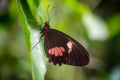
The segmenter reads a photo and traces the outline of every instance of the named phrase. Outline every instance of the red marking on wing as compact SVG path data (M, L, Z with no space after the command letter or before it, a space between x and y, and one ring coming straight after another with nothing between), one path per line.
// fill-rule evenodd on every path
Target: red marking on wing
M52 51L50 48L48 51L49 54L53 52Z
M48 54L54 55L57 56L63 56L63 54L65 51L64 47L56 47L52 48L48 50Z
M61 52L65 52L65 49L62 47L59 48L63 51Z
M62 50L58 47L56 47L58 52L58 53L59 56L63 56L63 54Z
M54 54L56 56L60 55L59 54L58 49L57 51L57 47L55 47Z
M54 48L51 49L52 51L51 55L54 55Z

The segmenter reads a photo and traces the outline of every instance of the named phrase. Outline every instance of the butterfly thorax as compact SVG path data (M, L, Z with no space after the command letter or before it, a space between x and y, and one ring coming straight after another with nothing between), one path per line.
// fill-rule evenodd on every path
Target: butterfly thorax
M41 33L42 33L45 38L47 33L50 29L50 26L48 21L46 21L44 26L41 31Z

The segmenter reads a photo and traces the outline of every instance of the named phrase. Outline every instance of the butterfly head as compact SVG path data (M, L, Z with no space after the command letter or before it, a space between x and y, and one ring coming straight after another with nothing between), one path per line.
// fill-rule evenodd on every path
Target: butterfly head
M43 27L49 29L50 27L49 22L47 21L44 23L46 25Z

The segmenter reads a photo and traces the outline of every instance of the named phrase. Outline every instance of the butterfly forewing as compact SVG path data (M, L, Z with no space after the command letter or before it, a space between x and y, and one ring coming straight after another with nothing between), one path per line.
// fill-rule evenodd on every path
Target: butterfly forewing
M56 65L56 64L63 65L61 64L66 64L76 66L83 66L88 64L89 62L89 57L88 53L84 47L79 43L75 40L67 35L61 32L54 29L49 29L47 32L44 42L45 51L47 56L49 60L49 62L51 62Z

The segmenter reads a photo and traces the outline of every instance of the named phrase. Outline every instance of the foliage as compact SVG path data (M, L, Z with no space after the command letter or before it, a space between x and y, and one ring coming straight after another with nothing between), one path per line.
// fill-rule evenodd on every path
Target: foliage
M120 2L117 0L106 0L108 1L100 0L91 0L54 0L16 0L16 2L13 0L1 0L0 3L0 63L1 61L0 68L1 69L0 76L0 80L32 80L30 79L37 80L73 80L119 80L120 78L119 76L120 72L120 53L120 22L119 24L120 19L120 15L119 10L120 12L119 4ZM44 22L48 20L49 16L50 18L50 26L67 34L74 38L86 47L89 52L91 59L89 65L84 67L72 67L67 65L57 66L59 65L54 66L53 64L46 62L46 57L44 52L43 43L44 40L42 39L39 44L38 44L31 50L32 47L38 42L41 35L39 29L44 26ZM50 5L49 9L48 5ZM32 76L31 78L31 74L32 72Z
M35 11L37 10L36 8L40 5L38 4L39 2L38 0L35 0L35 2L31 0L31 2L30 0L28 5L28 2L25 0L17 0L18 10L19 8L20 17L22 21L24 31L27 45L29 55L30 59L31 66L32 70L32 74L33 80L44 80L44 76L46 71L45 62L44 56L42 52L42 48L38 46L41 46L39 45L35 46L38 47L34 49L33 47L33 50L31 46L34 46L35 45L34 42L36 40L40 41L39 40L39 36L40 32L34 31L34 27L33 26L35 25L31 24L35 21L35 17L34 17L32 12L30 11ZM32 7L32 4L29 3L34 3L36 7L35 10L34 9L32 10L29 8ZM36 14L35 12L34 15ZM37 1L37 4L36 2Z

